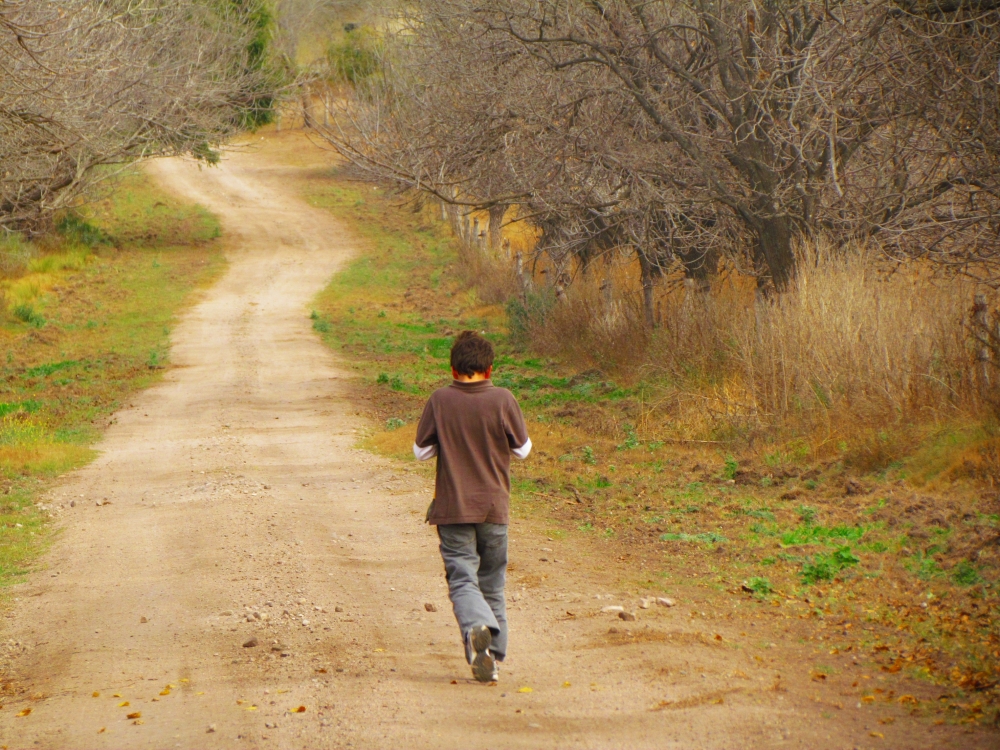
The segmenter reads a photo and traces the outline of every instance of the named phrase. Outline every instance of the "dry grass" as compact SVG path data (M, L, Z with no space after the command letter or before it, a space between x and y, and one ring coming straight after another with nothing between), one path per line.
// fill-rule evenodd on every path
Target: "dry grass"
M662 284L656 301L660 325L651 332L644 323L636 270L627 265L604 273L618 291L612 298L600 290L602 278L593 272L572 287L563 303L542 302L530 318L527 339L532 348L558 357L577 369L600 368L626 384L644 379L654 387L642 422L652 435L745 441L794 435L806 438L814 450L826 447L866 454L885 453L891 428L934 424L981 415L966 327L975 286L964 278L934 276L921 267L895 267L861 248L836 252L823 245L804 248L793 289L770 299L757 298L754 280L734 273L723 274L709 293L700 293L673 278Z

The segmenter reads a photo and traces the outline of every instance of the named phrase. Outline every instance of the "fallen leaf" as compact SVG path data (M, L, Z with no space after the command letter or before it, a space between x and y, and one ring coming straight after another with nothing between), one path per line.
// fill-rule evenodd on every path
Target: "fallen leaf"
M316 670L317 673L326 674L327 672L328 671L324 668L321 668Z
M241 699L237 699L236 701L237 705L243 705L246 701Z
M200 696L205 694L205 692L203 691L199 691L198 693L197 691L195 695Z
M888 725L893 724L895 720L895 717L888 716L890 717L885 717L878 719L879 724Z
M31 708L25 708L16 715L19 717L23 717L27 716L31 714L32 710Z
M872 731L868 734L872 737L874 737L884 739L884 734L880 732Z
M306 712L306 707L303 705L301 705L296 708L292 709L290 709L290 712L295 713L302 713Z
M98 691L94 691L92 694L92 697L96 698L100 697L100 693Z
M526 687L522 687L517 690L518 693L530 693L534 690L530 687L524 686Z
M874 696L862 696L861 701L865 703L870 703L874 702L875 698Z
M457 685L458 684L457 680L452 680L450 684L455 685Z
M141 720L137 719L138 720L133 721L133 725L141 725L145 723Z
M106 728L105 727L101 727L98 731L97 733L104 733L106 732Z
M168 696L171 692L169 688L165 688L164 690L160 691L159 695L164 696Z
M717 641L722 641L723 639L723 637L719 634L715 634L714 639Z
M122 694L119 693L115 693L114 695L113 693L113 697L119 698L123 697Z
M385 651L385 649L381 648L377 648L373 650L375 651L373 652L380 653Z
M135 712L127 714L127 719L137 719L141 717L141 712Z
M186 683L190 682L190 680L186 678L183 678L178 681L182 683Z
M563 688L567 688L571 687L571 683L567 681L561 684Z
M130 705L130 702L128 701L123 701L117 705L119 706L117 707L126 707Z
M248 707L245 709L248 711L256 711L258 707L256 705L252 705Z
M918 704L918 700L914 696L907 694L898 697L898 702L901 704L911 703L915 705Z
M165 689L174 689L176 686L172 684L167 684L165 687Z

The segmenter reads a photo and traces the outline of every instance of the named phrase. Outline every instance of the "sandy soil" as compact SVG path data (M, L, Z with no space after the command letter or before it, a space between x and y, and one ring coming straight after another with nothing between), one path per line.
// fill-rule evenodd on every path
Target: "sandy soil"
M996 737L910 719L895 707L862 707L854 692L786 676L807 672L784 643L762 653L758 641L773 637L717 608L703 612L689 602L638 610L638 621L625 623L600 608L617 603L634 610L637 599L617 590L614 567L584 549L564 549L521 521L512 527L512 650L496 687L471 682L450 611L432 529L421 523L431 488L406 468L352 448L361 419L348 399L347 374L311 332L307 303L353 251L346 229L298 198L291 168L270 156L264 149L230 155L218 170L181 161L158 162L151 169L166 185L216 211L233 240L229 271L175 329L171 372L117 415L93 464L62 479L47 499L67 505L55 544L38 571L19 590L1 634L8 645L6 676L17 689L0 712L0 745L12 748L247 748L715 748L988 747ZM900 717L891 726L877 723L887 713Z

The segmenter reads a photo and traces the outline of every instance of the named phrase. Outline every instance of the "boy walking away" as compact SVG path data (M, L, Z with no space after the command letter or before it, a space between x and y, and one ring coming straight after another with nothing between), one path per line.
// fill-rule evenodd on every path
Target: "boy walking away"
M510 485L509 472L511 455L524 460L532 448L521 410L512 393L491 383L494 355L491 343L471 330L460 333L451 350L452 384L432 393L419 422L413 451L418 461L437 456L435 496L426 519L437 527L451 601L474 677L482 683L498 680L498 662L505 660L508 636L504 588L506 575Z

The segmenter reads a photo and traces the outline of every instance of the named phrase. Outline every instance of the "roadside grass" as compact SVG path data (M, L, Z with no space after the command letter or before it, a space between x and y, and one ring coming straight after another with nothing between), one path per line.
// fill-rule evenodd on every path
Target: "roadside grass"
M61 510L36 504L38 495L52 478L86 463L96 454L92 448L110 416L132 393L157 381L169 360L168 337L178 312L191 301L193 292L213 281L224 267L218 222L204 208L184 203L158 189L141 171L126 174L114 196L81 207L58 223L55 233L28 247L22 268L9 270L0 284L5 303L0 313L0 340L4 352L0 365L0 588L21 580L49 537L47 521Z
M347 223L360 246L358 255L314 301L313 326L325 342L342 353L357 373L357 386L378 428L362 440L369 449L409 462L415 421L429 392L449 382L448 353L452 336L466 327L481 331L498 346L495 383L513 390L524 409L536 448L531 459L512 468L512 510L517 517L536 519L556 543L593 543L637 590L718 592L755 607L755 615L816 648L817 655L850 654L889 674L905 668L996 705L1000 663L1000 603L997 586L1000 514L994 493L985 492L968 464L992 438L960 428L944 428L921 443L909 458L882 472L854 478L842 458L809 464L812 453L795 440L737 456L723 443L648 438L644 424L657 383L616 383L597 370L579 372L513 345L503 307L483 304L465 275L462 254L435 210L402 206L382 189L333 169L310 172L302 186L307 199ZM958 461L966 467L945 482Z

